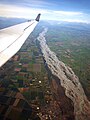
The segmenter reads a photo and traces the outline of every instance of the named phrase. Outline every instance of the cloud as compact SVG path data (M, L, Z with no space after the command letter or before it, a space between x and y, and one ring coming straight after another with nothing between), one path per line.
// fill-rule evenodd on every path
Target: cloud
M63 21L67 21L71 22L69 21L74 22L72 21L76 22L74 21L79 22L86 22L90 21L88 20L90 17L90 16L89 16L82 12L68 11L59 11L44 9L38 8L22 7L17 6L13 5L6 5L0 4L0 16L5 17L10 17L25 18L30 19L35 18L38 13L41 13L42 14L41 17L42 20L52 20Z
M54 13L64 15L70 16L77 15L83 15L83 13L81 12L77 12L65 11L54 11Z
M49 2L46 0L47 1L43 0L2 0L4 1L0 1L1 4L8 4L9 6L9 4L18 6L21 7L19 6L23 7L21 6L25 7L36 8L34 7L39 8L50 8L48 7L56 5L52 2Z
M0 16L7 17L11 17L24 18L31 18L29 17L33 18L36 14L40 13L44 14L48 13L48 10L33 8L24 7L20 7L9 5L0 5Z

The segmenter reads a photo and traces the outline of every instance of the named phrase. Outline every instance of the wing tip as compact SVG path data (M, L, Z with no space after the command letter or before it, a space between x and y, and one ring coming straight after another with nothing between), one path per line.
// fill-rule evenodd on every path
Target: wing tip
M35 20L38 22L39 22L41 14L39 13L36 18Z

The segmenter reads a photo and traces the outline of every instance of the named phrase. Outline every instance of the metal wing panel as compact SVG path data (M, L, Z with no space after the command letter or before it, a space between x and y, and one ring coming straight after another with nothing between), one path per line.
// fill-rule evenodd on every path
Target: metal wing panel
M19 51L19 50L29 35L33 30L37 24L38 22L34 20L33 21L27 22L20 24L7 28L0 30L0 67L8 60L14 55L15 55L16 52Z
M29 26L29 25L33 25L31 24L35 22L33 21L29 22L27 22L13 26L0 30L0 52L4 50L6 48L12 43L19 37L23 34L25 28Z

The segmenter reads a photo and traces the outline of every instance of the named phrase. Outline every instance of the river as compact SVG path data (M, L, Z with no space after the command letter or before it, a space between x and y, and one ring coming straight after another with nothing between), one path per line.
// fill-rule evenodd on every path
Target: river
M63 62L58 59L56 55L53 51L51 51L46 42L45 36L48 31L48 28L45 28L39 35L37 38L37 39L40 43L40 47L44 58L49 69L51 70L52 74L58 77L60 81L61 85L64 89L65 91L65 95L72 100L72 101L74 105L74 109L75 119L78 120L90 120L90 101L88 101L88 100L83 89L81 83L80 85L79 79L75 74L71 68L63 63Z

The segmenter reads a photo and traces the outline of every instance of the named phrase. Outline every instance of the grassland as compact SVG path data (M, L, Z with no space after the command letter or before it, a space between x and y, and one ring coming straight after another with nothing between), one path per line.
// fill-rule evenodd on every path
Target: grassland
M48 32L46 36L47 42L52 51L54 51L59 59L65 63L72 68L76 75L79 77L80 81L82 84L88 98L90 99L90 26L86 24L55 24L48 26Z

